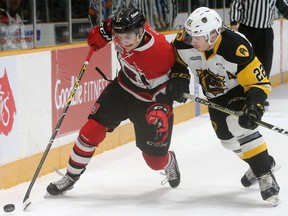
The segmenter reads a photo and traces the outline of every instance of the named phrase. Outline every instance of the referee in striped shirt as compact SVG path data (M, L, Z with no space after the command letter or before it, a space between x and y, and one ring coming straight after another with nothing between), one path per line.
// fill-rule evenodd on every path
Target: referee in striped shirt
M232 0L230 6L230 19L231 29L237 30L241 33L245 35L252 45L255 52L255 54L263 65L267 76L269 79L272 64L273 56L273 46L274 36L272 27L275 14L276 7L282 15L286 18L288 18L288 0ZM269 103L267 100L264 105L269 107Z
M282 15L286 18L288 18L288 0L232 0L230 6L230 19L231 29L237 30L241 33L244 34L251 43L255 52L255 54L263 65L266 72L268 78L269 78L272 64L273 52L273 46L274 36L272 27L275 14L276 7ZM268 100L265 105L269 106Z

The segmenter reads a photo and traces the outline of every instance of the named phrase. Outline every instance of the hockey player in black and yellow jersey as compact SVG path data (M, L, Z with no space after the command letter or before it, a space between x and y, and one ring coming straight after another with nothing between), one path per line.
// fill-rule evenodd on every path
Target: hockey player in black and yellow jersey
M209 101L219 104L232 110L243 110L244 114L238 118L216 110L209 108L209 113L212 124L217 136L224 147L236 153L243 161L247 162L250 168L244 175L241 180L242 185L246 187L258 182L260 189L262 198L276 207L279 203L279 199L278 194L280 189L271 170L276 165L273 157L269 155L266 143L253 120L260 120L264 112L264 104L271 89L270 83L265 73L263 66L253 52L251 45L244 36L223 26L221 17L214 10L204 7L197 9L190 15L185 23L185 28L178 33L172 44L176 53L177 60L170 74L171 78L167 87L167 94L174 100L182 103L186 102L186 98L182 97L183 93L189 93L190 71L194 76L195 80L199 82L202 87L203 92Z

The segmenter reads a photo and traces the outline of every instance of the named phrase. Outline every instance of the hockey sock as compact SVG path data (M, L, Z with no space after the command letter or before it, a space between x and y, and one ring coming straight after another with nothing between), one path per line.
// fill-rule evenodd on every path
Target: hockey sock
M81 175L87 165L90 161L97 147L86 144L82 141L80 137L79 136L75 143L70 156L69 161L67 168L68 173L74 175Z
M143 152L142 154L147 164L151 169L156 170L162 170L169 166L171 162L172 158L171 154L168 152L163 156L155 156L149 155Z

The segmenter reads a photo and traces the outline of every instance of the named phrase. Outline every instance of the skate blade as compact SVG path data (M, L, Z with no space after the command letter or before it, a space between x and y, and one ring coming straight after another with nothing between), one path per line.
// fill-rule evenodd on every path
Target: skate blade
M281 167L281 166L276 164L271 170L274 174L275 171L278 171Z
M25 211L30 205L32 203L29 198L23 203L23 211Z
M45 195L44 193L44 198L49 198L54 197L54 196L47 192L46 193Z
M269 198L265 200L267 201L274 207L278 206L280 204L280 200L278 196L279 195L276 195L272 196Z
M52 195L48 192L47 191L45 195L44 193L44 198L51 198L49 199L53 198L52 199L56 197L58 197L59 199L60 196L65 194L65 192L55 195Z
M44 198L51 198L60 197L66 194L68 192L66 191L65 191L56 195L52 195L48 192L46 190L46 194L44 194Z

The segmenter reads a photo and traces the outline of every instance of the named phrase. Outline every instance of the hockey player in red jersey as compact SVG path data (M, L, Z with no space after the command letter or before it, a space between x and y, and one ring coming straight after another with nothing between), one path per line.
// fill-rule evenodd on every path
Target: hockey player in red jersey
M238 118L211 108L209 108L209 113L212 124L217 136L224 147L236 153L243 161L247 162L250 167L241 180L242 186L247 187L258 182L260 189L262 198L275 206L279 204L278 194L280 189L271 170L276 165L273 157L269 156L266 143L253 120L260 120L264 112L264 103L270 91L271 87L262 64L255 55L250 44L244 36L238 33L232 31L226 27L222 26L222 20L217 12L206 7L202 7L197 9L190 15L185 23L185 28L178 33L172 44L175 47L177 58L176 62L171 71L171 78L167 86L167 94L176 101L181 102L185 102L186 98L182 97L183 93L189 93L189 82L190 76L188 68L193 73L194 77L202 87L203 92L209 101L215 103L233 110L239 111L243 110L244 114Z
M136 146L142 151L142 155L148 166L153 170L164 170L166 174L166 179L171 187L177 187L180 183L180 175L174 151L169 151L173 124L173 111L172 106L173 102L165 93L167 82L169 78L170 69L175 64L175 57L173 49L164 36L154 31L147 23L141 11L137 9L124 8L112 19L105 20L102 24L91 29L88 39L88 44L98 50L104 47L110 41L114 40L117 55L121 68L117 76L104 90L96 102L94 107L88 117L88 120L80 130L79 135L73 148L70 156L67 171L63 178L58 181L49 184L47 188L47 192L52 195L57 195L71 189L80 176L84 171L96 149L105 138L107 132L111 132L124 120L129 119L134 125L136 140Z

